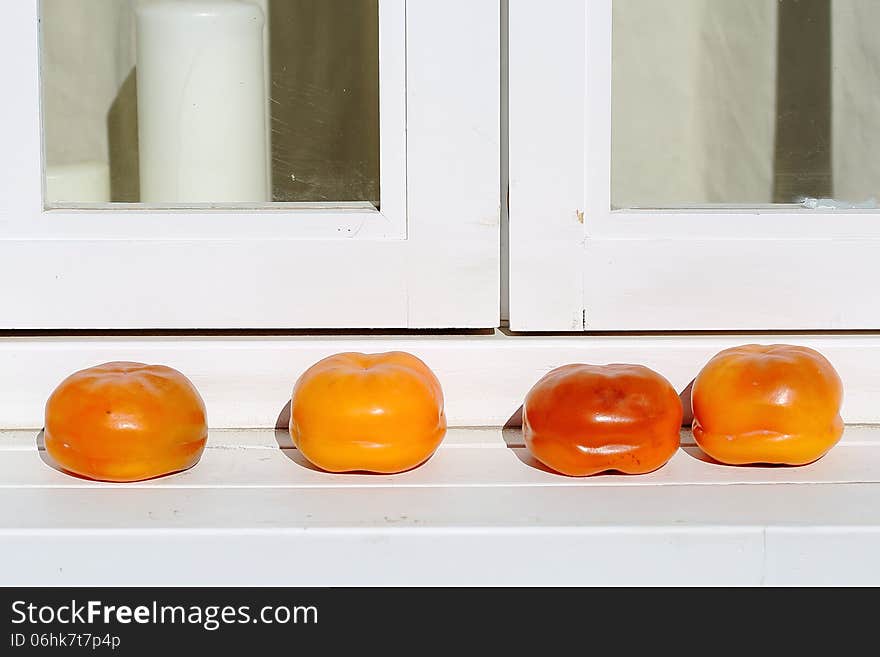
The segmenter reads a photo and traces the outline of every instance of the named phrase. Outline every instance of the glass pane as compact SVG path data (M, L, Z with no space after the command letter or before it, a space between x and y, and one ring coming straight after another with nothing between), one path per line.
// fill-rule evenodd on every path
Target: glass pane
M281 202L367 202L379 206L379 0L42 0L42 75L47 204L138 202L161 205Z
M800 203L807 207L831 203L844 206L873 207L880 190L880 48L873 28L880 17L880 4L873 0L613 0L613 71L612 204L615 208L782 204Z

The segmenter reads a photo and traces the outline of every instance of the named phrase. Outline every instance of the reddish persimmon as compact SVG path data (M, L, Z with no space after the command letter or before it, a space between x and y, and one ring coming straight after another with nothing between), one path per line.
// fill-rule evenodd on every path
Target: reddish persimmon
M694 415L693 428L694 437L701 449L717 461L728 464L758 464L802 465L821 459L839 440L844 432L840 413L843 392L841 380L832 365L819 353L809 348L785 345L748 345L723 351L710 360L697 377L693 387L692 398Z
M586 476L608 471L638 474L648 473L665 465L678 449L682 419L682 407L678 394L666 379L648 368L637 365L615 365L599 366L575 364L553 370L540 380L527 395L523 409L523 431L526 444L534 457L551 469L570 476Z
M421 360L407 353L393 352L374 355L347 353L331 356L312 366L297 381L292 395L290 431L294 444L311 463L326 471L335 472L362 471L380 473L396 473L416 467L430 458L444 438L446 427L442 389L435 375Z
M47 451L60 467L75 474L97 480L117 482L139 481L184 470L198 463L207 441L206 410L203 400L191 382L181 373L168 367L116 361L74 373L62 382L47 401L45 412L45 443Z

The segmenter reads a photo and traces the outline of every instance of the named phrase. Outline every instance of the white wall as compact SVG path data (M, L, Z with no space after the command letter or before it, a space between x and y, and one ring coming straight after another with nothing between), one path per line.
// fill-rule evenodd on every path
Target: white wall
M41 21L43 34L42 69L44 80L43 116L47 159L49 164L68 164L86 160L108 162L108 132L106 122L99 119L107 114L123 83L134 65L133 34L131 17L133 0L43 0Z
M835 198L857 203L874 197L880 199L880 40L877 35L880 22L880 3L875 0L838 0L832 7L833 108L832 131L833 153L832 161L835 186Z
M772 199L775 104L776 3L766 0L677 0L673 3L644 0L614 0L613 65L614 95L612 202L616 207L665 206L687 203L741 202L768 203Z

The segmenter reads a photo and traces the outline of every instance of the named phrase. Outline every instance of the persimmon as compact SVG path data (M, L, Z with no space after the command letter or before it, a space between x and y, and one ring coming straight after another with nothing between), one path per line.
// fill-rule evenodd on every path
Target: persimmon
M381 354L343 353L321 360L306 371L295 384L292 396L289 430L294 444L311 463L328 472L351 472L396 473L414 468L429 459L441 443L447 429L442 389L437 378L424 362L409 353L392 352Z
M206 408L194 385L181 373L169 367L128 362L113 362L76 372L61 383L47 401L45 412L45 449L62 469L93 480L120 482L144 480L188 469L198 462L207 441Z
M639 365L596 365L574 364L555 369L542 378L527 394L523 408L523 432L526 445L534 457L549 468L568 476L587 476L608 471L636 474L648 473L665 465L678 449L683 411L679 397L672 385L658 373Z
M831 363L819 353L809 348L789 345L746 345L722 351L710 360L696 378L692 393L694 438L704 452L721 463L737 465L752 464L803 465L817 460L827 453L841 438L844 428L840 414L843 392L842 382Z

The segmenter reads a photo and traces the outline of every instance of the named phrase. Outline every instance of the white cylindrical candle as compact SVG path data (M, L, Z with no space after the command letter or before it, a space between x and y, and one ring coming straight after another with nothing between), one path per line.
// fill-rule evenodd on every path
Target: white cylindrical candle
M264 15L257 5L239 0L157 0L137 7L137 67L141 202L149 203L243 203L268 201L266 100L263 41Z
M63 165L47 165L46 170L46 196L45 200L48 205L68 203L109 203L111 195L109 165L105 162L90 161Z

